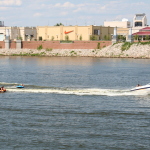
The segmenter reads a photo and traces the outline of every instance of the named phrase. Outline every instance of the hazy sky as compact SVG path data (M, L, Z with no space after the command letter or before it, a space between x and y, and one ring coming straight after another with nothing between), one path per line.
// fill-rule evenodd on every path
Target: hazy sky
M77 25L81 26L88 25L103 25L103 23L106 19L108 21L117 20L121 21L123 18L127 18L131 22L133 18L136 13L144 13L146 14L148 21L148 25L150 21L150 0L0 0L0 20L5 22L6 27L7 26L48 26L46 25L52 26L56 24L61 22L65 25Z

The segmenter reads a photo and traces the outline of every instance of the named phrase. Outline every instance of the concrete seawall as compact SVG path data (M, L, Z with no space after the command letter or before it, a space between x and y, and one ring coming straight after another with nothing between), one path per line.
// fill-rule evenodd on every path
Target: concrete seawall
M0 55L8 56L12 55L15 56L19 55L20 56L62 56L67 57L71 56L78 57L97 57L116 58L150 58L150 46L149 44L145 45L137 44L139 43L132 44L130 48L127 50L122 51L121 48L123 43L118 43L120 44L111 45L101 49L43 49L39 50L35 49L0 49Z

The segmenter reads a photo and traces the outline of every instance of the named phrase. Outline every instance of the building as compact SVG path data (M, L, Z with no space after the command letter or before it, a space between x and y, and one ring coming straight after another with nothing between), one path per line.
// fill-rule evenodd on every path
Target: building
M147 18L145 14L145 13L141 14L135 14L134 18L133 19L133 28L136 27L143 27L147 26Z
M9 39L14 40L12 39L16 38L15 34L16 36L18 32L18 28L16 27L0 27L0 41L8 40Z
M4 26L0 27L0 41L6 40L10 40L14 41L18 39L20 39L24 41L28 41L35 40L37 37L36 27L9 27Z
M130 20L129 22L128 19L124 19L126 18L122 19L122 21L105 21L104 24L105 27L108 26L116 28L116 33L118 37L119 38L123 38L127 39L128 38L129 30L129 29L131 26Z
M126 28L130 28L131 27L131 23L127 20L129 19L124 19L126 18L122 19L122 21L105 21L104 24L105 28L106 27L110 26L111 27Z
M37 39L46 40L48 41L53 40L66 40L66 36L68 40L73 40L71 41L80 40L87 41L92 39L93 38L95 40L102 40L106 39L106 37L110 40L113 33L114 29L113 27L95 26L91 25L89 26L38 26L37 29Z
M147 19L146 14L142 13L144 14L135 14L134 18L133 19L133 23L132 32L133 34L138 32L142 29L148 26L147 23Z
M147 23L147 18L145 13L141 14L135 14L135 16L133 17L133 21L132 25L133 23L132 27L131 24L128 20L129 19L122 19L122 21L106 21L104 22L104 26L116 27L117 29L117 34L120 35L124 35L128 36L129 28L132 28L132 33L134 33L138 32L143 28L148 26Z
M19 31L18 34L19 34L18 37L22 37L20 38L24 41L32 41L37 40L37 31L36 27L19 27L18 30Z
M134 35L132 36L139 38L136 40L140 40L139 39L143 41L144 40L150 40L150 27L146 27L141 29L140 28L139 32L137 32L131 35Z

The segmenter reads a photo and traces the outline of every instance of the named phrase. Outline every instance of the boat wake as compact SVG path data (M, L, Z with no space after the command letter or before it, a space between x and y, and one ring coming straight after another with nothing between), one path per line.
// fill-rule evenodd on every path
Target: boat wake
M57 88L51 89L53 88L47 89L24 89L26 88L22 89L13 89L10 88L6 90L9 92L18 92L35 93L49 93L64 94L68 94L81 95L79 96L86 95L95 95L112 96L121 96L138 95L146 95L150 94L150 90L148 91L134 91L124 90L108 89L77 89L65 88L61 88L55 89Z
M25 85L25 88L20 89L16 88L16 85L18 85L18 83L6 83L0 82L0 85L4 85L6 88L8 93L9 92L13 92L35 93L49 93L60 94L81 95L79 96L86 95L109 96L127 96L136 95L134 96L143 95L149 95L150 93L150 88L142 90L139 90L131 91L129 87L129 89L110 89L92 88L62 88L48 87L32 85Z

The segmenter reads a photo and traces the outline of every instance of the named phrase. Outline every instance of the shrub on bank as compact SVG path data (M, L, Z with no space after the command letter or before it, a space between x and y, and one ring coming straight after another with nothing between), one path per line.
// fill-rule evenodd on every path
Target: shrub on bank
M149 45L150 43L150 41L146 42L138 42L142 45Z
M52 48L46 48L46 51L52 51Z
M68 40L61 40L60 43L74 43L74 41Z
M128 42L124 42L121 48L122 51L128 50L131 46L133 43Z
M41 45L40 44L37 48L37 50L39 50L43 49L43 46Z
M97 45L97 49L100 49L100 42L98 42Z

